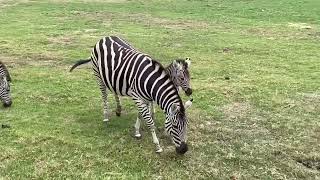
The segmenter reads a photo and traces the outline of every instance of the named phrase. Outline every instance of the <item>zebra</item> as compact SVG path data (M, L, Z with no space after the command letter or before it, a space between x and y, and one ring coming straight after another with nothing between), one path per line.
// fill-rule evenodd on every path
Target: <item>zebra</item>
M3 106L6 107L10 107L12 103L12 101L10 93L10 86L11 78L8 70L6 66L0 60L0 99L3 103Z
M188 120L186 116L185 107L174 84L162 65L147 55L137 51L127 46L121 45L116 42L117 36L109 36L101 39L95 45L92 50L90 59L92 64L93 73L96 78L101 91L104 104L104 118L108 118L107 113L107 89L113 93L118 95L131 97L136 104L139 112L135 125L135 136L140 138L140 118L145 120L147 125L150 130L157 152L159 153L163 151L161 147L155 131L155 125L150 112L149 103L155 101L166 114L165 127L166 132L170 135L173 142L176 147L176 153L183 154L188 151L187 140L187 128ZM77 62L74 66L78 64Z
M190 58L186 58L185 60L183 59L179 59L173 60L173 62L168 65L165 69L178 91L181 89L184 91L187 96L191 96L192 94L192 89L190 83L190 78L189 67L190 69L191 62ZM122 39L119 37L115 37L112 39L120 45L127 48L128 49L132 49L136 51L138 51L130 44L126 41ZM119 116L121 115L121 109L122 111L121 102L119 96L116 94L114 94L116 103L116 115ZM86 60L83 60L79 61L72 67L70 71L71 71L78 66L82 64L87 63L91 61L90 59ZM155 111L152 103L150 103L150 107L152 115L153 120ZM109 121L109 118L105 118L104 121Z

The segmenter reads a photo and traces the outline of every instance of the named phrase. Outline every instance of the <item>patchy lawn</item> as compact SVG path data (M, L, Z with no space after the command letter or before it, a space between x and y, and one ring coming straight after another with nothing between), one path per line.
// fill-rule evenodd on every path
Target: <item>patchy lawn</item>
M64 179L69 178L94 179L98 178L125 179L303 179L320 179L319 161L320 138L320 51L320 1L308 0L300 2L286 0L274 1L235 1L231 0L221 1L214 0L208 1L185 0L181 1L128 1L89 1L85 0L69 1L12 0L0 1L0 60L7 64L13 80L12 86L13 106L8 109L0 108L0 179ZM161 154L155 153L150 133L144 125L142 131L142 140L133 138L133 126L137 113L135 106L129 98L123 98L123 112L121 117L115 116L115 100L110 94L109 99L113 114L108 125L103 123L102 104L99 90L89 66L84 66L71 73L67 71L76 60L89 57L92 46L102 37L109 35L120 35L138 49L150 55L165 65L175 58L191 57L192 61L191 70L194 104L188 111L189 122L188 137L190 149L184 156L177 155L169 139L163 134L164 114L157 109L156 123L159 128L158 135L165 152Z

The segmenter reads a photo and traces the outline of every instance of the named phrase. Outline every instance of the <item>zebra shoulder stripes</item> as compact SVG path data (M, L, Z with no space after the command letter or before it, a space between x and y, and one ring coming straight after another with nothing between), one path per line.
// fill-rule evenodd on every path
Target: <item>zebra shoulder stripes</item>
M104 103L104 110L106 113L107 107L107 89L115 94L132 97L138 107L139 115L136 122L136 131L140 125L140 117L146 121L147 125L151 132L154 144L156 145L156 152L162 152L155 130L155 125L150 113L149 104L150 102L155 101L166 114L165 128L175 144L177 153L184 154L188 149L186 142L187 130L187 119L184 105L175 86L162 65L147 55L121 45L115 41L116 37L110 36L111 37L106 37L97 42L92 51L91 56L91 60L93 67L93 72L96 77L101 90ZM88 60L84 60L75 64L76 65L83 63Z
M12 103L10 92L10 86L11 78L8 70L6 66L0 60L0 99L3 103L4 107L10 107Z

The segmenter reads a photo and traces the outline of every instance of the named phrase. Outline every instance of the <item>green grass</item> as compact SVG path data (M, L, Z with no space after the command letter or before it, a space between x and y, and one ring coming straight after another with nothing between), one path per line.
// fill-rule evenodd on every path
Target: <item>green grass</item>
M320 78L320 0L306 0L300 1L286 0L256 1L214 0L150 1L146 0L132 1L68 1L12 0L0 2L0 58L9 68L13 81L12 87L13 105L10 109L0 108L0 124L10 125L12 128L0 128L0 179L38 179L59 178L104 179L229 179L233 177L240 179L320 179ZM102 106L99 89L88 65L69 74L68 69L76 60L89 57L92 46L102 37L108 35L119 35L130 42L135 47L157 59L163 64L168 64L172 59L187 57L192 59L191 75L194 92L194 105L187 111L190 124L188 129L190 150L183 156L178 156L169 140L163 135L164 115L158 109L156 124L160 129L158 135L165 152L159 155L155 153L150 133L144 125L142 132L144 136L139 140L132 137L137 110L130 98L123 98L124 111L122 117L116 117L114 98L109 96L112 113L111 122L106 126L103 122Z

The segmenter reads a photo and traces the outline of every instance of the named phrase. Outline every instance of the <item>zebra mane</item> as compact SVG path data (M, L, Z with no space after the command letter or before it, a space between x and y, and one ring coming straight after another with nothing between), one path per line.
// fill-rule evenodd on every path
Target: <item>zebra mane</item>
M11 81L11 77L7 68L5 65L1 60L0 63L0 71L2 68L8 81Z

